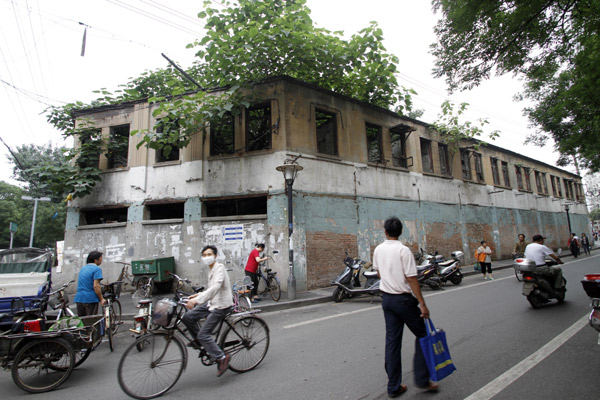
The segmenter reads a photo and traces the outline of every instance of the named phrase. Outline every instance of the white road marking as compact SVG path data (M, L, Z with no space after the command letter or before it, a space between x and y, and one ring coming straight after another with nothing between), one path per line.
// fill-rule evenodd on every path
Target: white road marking
M572 325L537 351L477 391L463 400L486 400L492 398L503 390L545 359L583 328L588 322L588 314L586 314Z
M332 319L340 317L344 317L350 315L372 310L377 309L381 309L381 305L377 305L379 306L370 307L349 312L342 313L338 314L310 320L294 324L283 326L284 329L288 329L297 327L314 323Z

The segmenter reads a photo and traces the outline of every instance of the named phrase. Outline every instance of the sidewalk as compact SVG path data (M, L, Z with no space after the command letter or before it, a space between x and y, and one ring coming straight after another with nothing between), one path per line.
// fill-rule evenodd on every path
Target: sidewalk
M261 301L252 305L254 309L259 309L264 312L269 312L282 310L329 302L333 302L332 295L334 287L330 287L315 289L302 292L297 292L296 300L289 300L287 297L287 292L282 292L280 300L276 302L271 299L270 296L262 297ZM122 306L122 314L123 318L131 318L138 312L132 300L132 293L127 292L123 292L120 297L120 301ZM512 267L512 259L504 260L494 261L492 265L494 270L504 269ZM466 276L480 274L480 272L474 270L472 265L466 265L462 267L462 274ZM163 293L152 296L156 299L172 297L174 295L167 293Z

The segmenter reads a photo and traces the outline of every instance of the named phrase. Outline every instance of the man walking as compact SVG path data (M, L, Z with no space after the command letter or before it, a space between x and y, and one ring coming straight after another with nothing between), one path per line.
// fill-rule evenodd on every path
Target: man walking
M430 391L438 390L439 385L430 381L430 376L424 356L418 339L426 336L426 330L424 318L429 318L429 311L423 298L417 278L416 264L412 252L398 240L403 228L401 221L395 217L385 220L384 227L386 240L375 248L373 260L373 268L378 271L381 280L380 287L383 299L382 305L386 327L385 367L388 378L387 393L390 398L397 397L406 391L407 387L402 381L401 349L404 324L415 334L415 352L413 362L416 387Z

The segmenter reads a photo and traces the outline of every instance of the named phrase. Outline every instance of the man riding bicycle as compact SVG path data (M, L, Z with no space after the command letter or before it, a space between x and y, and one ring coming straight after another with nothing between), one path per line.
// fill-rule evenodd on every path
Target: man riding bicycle
M186 305L187 310L182 320L195 340L190 344L194 347L203 347L210 356L217 361L218 370L217 377L221 376L227 370L230 358L230 354L225 354L214 340L212 333L217 326L230 311L233 305L232 290L230 280L224 265L216 262L217 248L209 245L202 248L202 263L210 269L208 280L208 288L204 291L190 296ZM199 330L198 321L203 318L207 318Z

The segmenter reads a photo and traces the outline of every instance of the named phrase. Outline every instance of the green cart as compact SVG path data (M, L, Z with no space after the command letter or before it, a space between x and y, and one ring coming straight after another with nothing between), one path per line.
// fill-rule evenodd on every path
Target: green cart
M169 291L171 287L173 278L169 273L175 273L175 262L174 257L164 257L166 258L161 258L133 261L131 262L132 270L137 289L141 289L146 286L149 282L162 291Z

